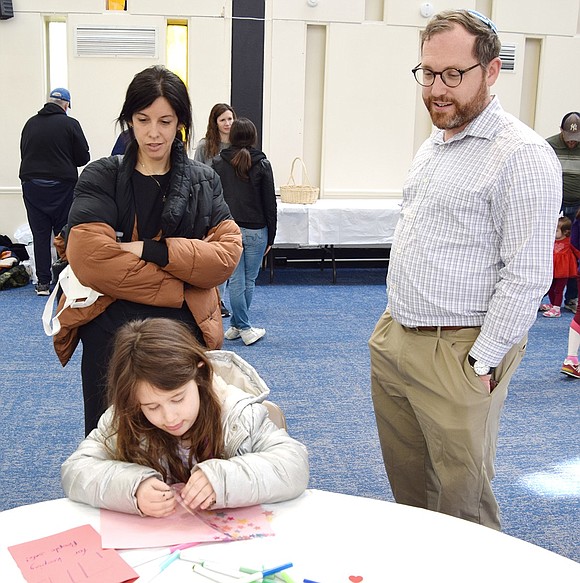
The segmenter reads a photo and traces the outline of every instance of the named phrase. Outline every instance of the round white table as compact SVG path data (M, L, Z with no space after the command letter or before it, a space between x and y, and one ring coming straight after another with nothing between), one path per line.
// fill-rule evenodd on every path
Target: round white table
M385 583L392 581L461 583L507 581L576 583L580 582L580 564L539 547L479 525L437 513L382 501L315 490L309 490L296 500L264 506L274 512L273 528L276 536L242 541L201 545L195 548L200 559L231 565L262 565L266 568L290 562L295 566L285 572L296 583L301 583L306 579L320 583ZM63 499L10 509L0 513L0 580L9 583L17 583L25 580L6 547L61 532L88 523L99 531L99 510ZM154 583L195 583L204 580L192 574L192 563L178 559L154 579ZM135 568L147 582L160 560ZM135 552L122 553L129 562L134 561ZM157 551L144 550L141 555Z

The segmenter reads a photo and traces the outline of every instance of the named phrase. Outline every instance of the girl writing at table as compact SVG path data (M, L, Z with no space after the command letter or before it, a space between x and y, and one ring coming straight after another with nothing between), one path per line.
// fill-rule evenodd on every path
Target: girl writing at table
M177 501L172 484L185 483L180 499L190 510L244 506L282 501L296 497L305 490L310 476L306 448L272 423L262 402L270 391L255 370L235 354L225 351L205 351L187 325L164 317L127 322L116 334L108 377L108 393L109 407L100 419L98 425L63 464L61 472L63 489L70 499L101 508L156 517L164 517L174 513Z

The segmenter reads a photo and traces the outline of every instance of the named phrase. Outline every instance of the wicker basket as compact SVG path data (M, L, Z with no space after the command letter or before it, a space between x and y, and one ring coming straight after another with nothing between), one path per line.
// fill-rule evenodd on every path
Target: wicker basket
M290 176L286 185L280 185L280 200L285 203L306 204L313 204L318 198L319 188L311 186L304 162L300 157L296 157L292 163ZM293 175L294 170L294 166L297 161L300 161L302 165L305 179L307 184L303 185L296 185Z

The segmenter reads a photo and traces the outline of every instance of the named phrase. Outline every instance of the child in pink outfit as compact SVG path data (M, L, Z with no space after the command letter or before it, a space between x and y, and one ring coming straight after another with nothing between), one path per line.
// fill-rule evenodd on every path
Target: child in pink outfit
M552 283L548 293L550 304L541 304L540 309L545 317L554 318L561 316L560 310L567 281L571 277L576 277L578 270L578 260L580 257L580 251L571 245L570 237L571 229L571 222L569 218L565 217L560 217L558 221L554 246L553 259L553 264L554 274Z
M580 347L580 310L575 313L569 328L567 354L561 369L562 373L573 378L580 379L580 366L578 358L578 354ZM580 211L578 211L572 226L571 237L571 241L573 248L580 249ZM580 284L580 268L578 272L577 280Z

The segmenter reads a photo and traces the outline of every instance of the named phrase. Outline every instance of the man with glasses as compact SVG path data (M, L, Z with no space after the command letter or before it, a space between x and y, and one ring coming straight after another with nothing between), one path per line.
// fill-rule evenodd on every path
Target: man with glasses
M500 530L499 508L491 488L499 421L510 378L523 358L528 330L535 321L539 304L552 279L552 250L561 198L561 169L552 148L541 137L502 109L498 98L489 92L500 74L500 41L494 24L484 16L471 10L445 11L432 17L421 37L421 63L412 70L436 129L417 152L404 186L402 210L392 246L387 281L388 305L369 341L371 356L372 397L385 466L396 502L435 510Z

